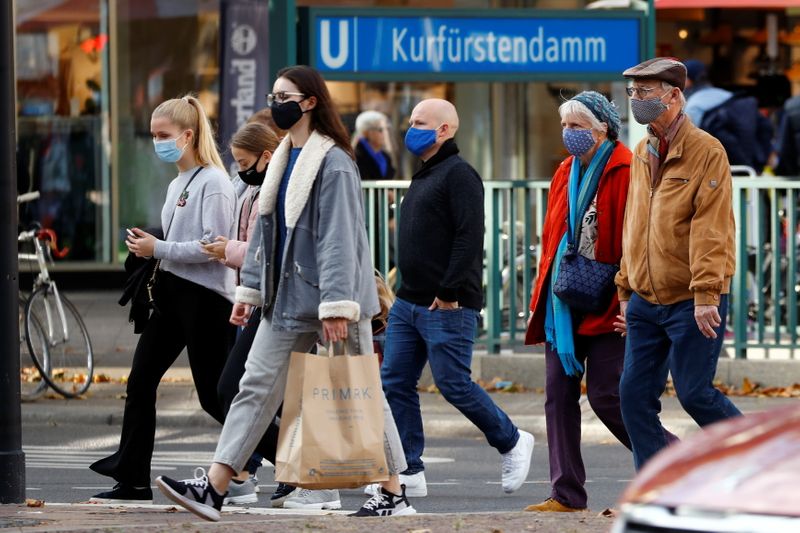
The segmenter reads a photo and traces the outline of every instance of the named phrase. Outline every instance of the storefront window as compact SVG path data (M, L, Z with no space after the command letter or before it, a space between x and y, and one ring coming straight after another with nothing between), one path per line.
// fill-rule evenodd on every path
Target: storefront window
M107 221L109 193L104 131L107 88L103 78L104 57L108 50L108 35L104 30L101 0L84 2L56 1L17 0L16 4L17 148L18 192L40 191L41 199L24 207L20 214L21 223L28 225L34 222L55 230L59 237L59 245L69 247L68 261L102 261L109 255L104 225Z
M150 116L155 107L165 100L193 93L199 98L212 121L216 121L219 92L219 0L174 0L154 3L128 0L118 2L117 23L118 46L115 61L118 87L116 97L117 128L114 163L117 167L118 199L118 218L115 247L122 260L127 252L124 246L125 227L161 227L160 214L167 186L177 173L175 165L162 163L155 155L150 134Z

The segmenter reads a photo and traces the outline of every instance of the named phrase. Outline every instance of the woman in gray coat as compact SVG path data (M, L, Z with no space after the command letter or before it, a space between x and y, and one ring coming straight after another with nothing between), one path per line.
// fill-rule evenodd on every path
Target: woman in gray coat
M171 499L205 519L216 521L230 480L243 467L283 400L291 352L308 352L320 338L327 343L345 341L351 354L372 348L371 319L379 310L371 257L366 234L359 176L346 129L337 114L325 83L317 71L304 65L281 70L268 99L276 126L289 131L272 158L259 198L260 219L248 251L231 321L244 325L253 306L263 305L263 316L248 357L239 392L230 408L208 476L179 482L163 476L157 479L158 487ZM360 516L388 516L414 513L397 474L407 469L402 446L390 409L384 399L385 436L384 446L391 479L355 515ZM341 507L337 490L316 498L303 507L334 509Z

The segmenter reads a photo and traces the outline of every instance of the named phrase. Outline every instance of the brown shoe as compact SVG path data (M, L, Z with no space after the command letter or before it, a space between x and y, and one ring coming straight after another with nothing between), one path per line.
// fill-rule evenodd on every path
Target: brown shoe
M542 512L582 512L588 510L585 508L573 508L565 505L552 498L549 498L541 503L528 506L523 511Z

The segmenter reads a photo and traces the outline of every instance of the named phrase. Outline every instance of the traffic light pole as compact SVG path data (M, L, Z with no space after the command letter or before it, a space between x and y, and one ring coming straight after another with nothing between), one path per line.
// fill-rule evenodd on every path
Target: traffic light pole
M14 46L14 0L0 2L0 79L0 504L22 503L25 498L25 462L21 444L21 415L20 396L17 238L16 131L15 57Z

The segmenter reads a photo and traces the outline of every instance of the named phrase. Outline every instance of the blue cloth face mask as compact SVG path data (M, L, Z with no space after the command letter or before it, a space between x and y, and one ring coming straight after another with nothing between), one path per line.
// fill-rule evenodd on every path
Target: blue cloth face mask
M595 144L591 129L580 129L564 128L562 134L563 142L569 153L577 157L584 156Z
M175 163L180 160L188 144L188 142L181 148L177 148L177 138L160 141L153 139L154 148L157 156L163 161L167 163Z
M642 125L647 125L655 121L670 107L662 102L663 96L650 99L642 100L634 98L630 100L632 114L635 120Z
M436 141L438 127L433 129L421 129L413 127L408 129L405 138L405 144L408 150L417 157L421 157Z

